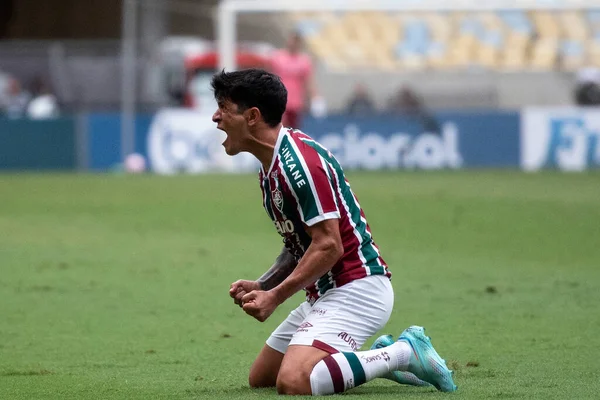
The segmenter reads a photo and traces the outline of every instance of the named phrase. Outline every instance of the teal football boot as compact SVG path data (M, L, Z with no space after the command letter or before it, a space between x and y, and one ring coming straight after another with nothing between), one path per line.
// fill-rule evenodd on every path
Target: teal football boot
M435 386L438 390L445 392L452 392L457 390L457 386L454 384L452 376L453 372L447 368L446 363L439 355L434 348L429 337L425 335L425 331L423 327L417 326L411 326L404 331L400 336L398 341L405 341L412 347L413 351L409 365L408 370L420 379L430 383Z
M422 380L418 378L412 373L408 371L392 371L387 375L382 378L391 380L401 384L416 386L432 386L431 384ZM380 349L392 345L395 341L392 335L383 335L376 339L370 350Z

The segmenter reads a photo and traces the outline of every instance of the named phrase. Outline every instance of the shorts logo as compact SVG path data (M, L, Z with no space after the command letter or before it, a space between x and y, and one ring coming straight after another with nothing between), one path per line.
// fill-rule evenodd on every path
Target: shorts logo
M314 326L309 322L303 322L298 328L296 332L308 332L308 329Z
M349 344L353 351L357 351L359 347L356 341L346 332L340 332L338 335L338 337L342 339L344 341Z
M313 308L310 313L311 314L318 314L316 315L322 316L326 314L327 310L318 308Z

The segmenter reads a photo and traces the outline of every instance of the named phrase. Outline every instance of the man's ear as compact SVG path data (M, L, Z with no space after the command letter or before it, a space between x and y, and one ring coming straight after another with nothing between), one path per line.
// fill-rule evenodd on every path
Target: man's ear
M256 107L252 107L245 112L246 116L247 124L250 126L254 126L260 122L261 118L261 114L260 110Z

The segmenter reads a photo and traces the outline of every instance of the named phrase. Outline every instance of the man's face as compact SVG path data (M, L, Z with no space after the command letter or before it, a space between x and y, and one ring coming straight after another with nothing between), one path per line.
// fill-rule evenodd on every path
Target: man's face
M244 138L249 135L246 118L245 119L244 113L240 113L237 105L228 100L217 100L218 108L213 115L212 120L217 123L217 128L224 131L227 136L226 140L222 143L227 154L232 156L244 151L242 147Z

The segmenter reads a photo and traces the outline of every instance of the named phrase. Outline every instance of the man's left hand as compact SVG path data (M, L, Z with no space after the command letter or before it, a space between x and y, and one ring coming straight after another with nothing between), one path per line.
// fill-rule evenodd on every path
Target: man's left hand
M261 322L264 322L274 311L278 305L275 295L272 291L265 291L255 290L245 295L242 299L242 307L245 312Z

